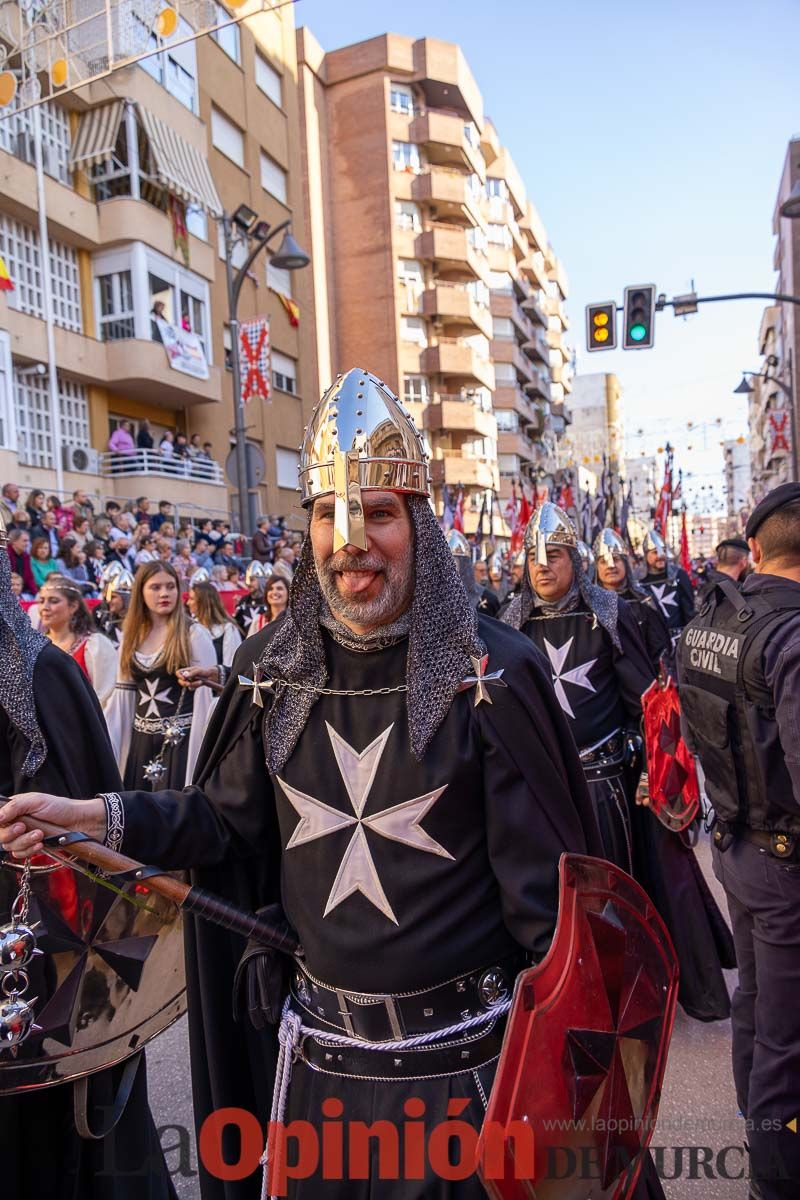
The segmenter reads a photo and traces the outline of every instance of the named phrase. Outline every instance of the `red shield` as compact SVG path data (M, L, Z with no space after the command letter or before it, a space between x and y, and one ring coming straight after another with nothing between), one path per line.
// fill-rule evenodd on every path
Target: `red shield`
M544 960L518 977L501 1056L479 1145L479 1175L490 1197L499 1200L622 1200L632 1195L644 1152L653 1132L674 1017L678 982L677 959L667 930L643 889L618 867L599 859L563 854L560 863L560 905L555 937ZM533 1129L533 1155L528 1130Z
M671 676L663 687L656 683L652 684L642 699L650 801L650 806L655 816L671 831L680 832L686 829L696 817L699 807L699 788L694 760L681 734L679 693L676 685Z

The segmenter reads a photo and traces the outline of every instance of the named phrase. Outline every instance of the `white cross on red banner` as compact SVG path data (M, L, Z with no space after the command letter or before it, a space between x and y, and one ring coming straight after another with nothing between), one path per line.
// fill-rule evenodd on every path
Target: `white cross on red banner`
M242 398L244 403L248 403L256 396L268 402L271 394L271 372L269 318L262 316L240 323L240 363L242 379Z

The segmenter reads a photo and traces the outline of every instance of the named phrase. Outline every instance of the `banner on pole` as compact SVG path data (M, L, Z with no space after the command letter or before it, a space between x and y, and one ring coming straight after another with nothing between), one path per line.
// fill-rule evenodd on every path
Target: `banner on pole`
M268 316L261 316L241 323L240 328L240 365L242 381L242 398L244 403L248 403L256 396L267 402L271 400L271 355L269 321Z

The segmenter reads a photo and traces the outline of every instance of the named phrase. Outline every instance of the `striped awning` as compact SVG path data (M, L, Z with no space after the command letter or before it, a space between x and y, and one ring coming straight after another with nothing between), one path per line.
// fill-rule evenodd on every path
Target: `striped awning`
M159 181L167 191L190 203L198 204L212 216L221 216L222 206L207 161L199 151L162 120L139 104L139 115L150 146L153 170Z
M69 161L69 170L80 168L87 170L92 166L111 158L115 148L124 111L124 103L121 99L88 111L81 116L77 134L71 149Z

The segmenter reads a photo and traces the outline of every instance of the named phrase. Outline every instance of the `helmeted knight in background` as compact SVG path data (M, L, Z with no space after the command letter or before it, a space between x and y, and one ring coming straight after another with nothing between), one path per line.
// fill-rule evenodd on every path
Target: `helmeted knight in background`
M646 570L640 582L654 599L667 623L674 647L681 630L695 614L694 594L688 575L677 563L670 561L668 549L662 536L652 528L645 536L642 545Z
M526 560L526 553L523 547L514 555L511 564L511 584L499 608L497 615L500 619L513 599L521 592Z
M557 694L577 744L608 857L633 874L651 895L673 938L681 965L681 1003L688 1013L702 1020L723 1019L729 1015L729 1001L721 967L734 965L730 935L687 842L663 827L650 812L634 803L643 762L639 734L642 716L642 697L657 678L631 605L616 593L591 584L581 569L576 530L564 512L550 501L538 508L524 534L529 561L522 592L502 618L525 633L548 657Z
M246 639L254 620L264 612L264 597L266 586L273 573L273 564L263 563L254 559L248 566L245 573L245 586L248 590L248 594L240 598L235 608L234 619Z
M94 609L94 620L98 630L111 640L115 647L119 649L122 637L122 628L130 601L133 584L133 574L118 562L111 562L104 570L101 582L101 603Z
M591 583L596 583L596 562L595 555L590 545L584 541L579 539L577 547L582 568L587 577Z
M678 648L679 687L687 740L704 767L706 791L716 817L711 840L714 871L726 893L738 958L739 978L732 1005L733 1070L739 1107L747 1122L753 1195L768 1200L794 1200L800 1193L800 1139L795 1130L800 1070L800 759L797 718L800 689L800 484L793 482L778 486L755 507L745 527L755 570L739 588L732 579L719 578L700 613L684 630Z
M671 639L666 620L651 594L638 584L633 575L627 548L619 535L612 528L605 528L596 536L593 551L597 566L598 584L605 589L614 592L625 600L630 606L637 623L655 673L659 673L662 659L671 652Z
M21 885L21 866L0 856L0 1116L0 1153L4 1195L19 1200L164 1200L175 1196L148 1105L144 1055L131 1049L131 1038L148 1037L168 1023L169 997L174 996L172 1020L181 1014L180 929L173 916L164 931L158 919L68 869L34 868L29 918L42 954L28 964L29 986L20 988L24 1000L32 1002L37 1030L15 1047L6 1015L14 978L8 955L13 938L8 914ZM0 794L39 790L83 798L119 785L119 775L96 696L76 662L32 627L11 591L9 561L0 524Z
M545 955L553 936L557 910L557 864L563 851L602 851L581 768L548 672L536 648L505 625L476 614L430 505L427 457L407 411L382 382L364 370L353 370L338 378L314 410L301 454L301 499L311 516L284 620L246 641L209 727L194 785L181 791L122 793L122 849L170 868L201 867L196 880L252 908L279 899L305 950L293 970L281 1030L282 1053L272 1111L275 1121L309 1120L319 1130L324 1102L345 1121L407 1122L411 1097L426 1130L439 1126L455 1098L461 1118L479 1127L492 1084L513 980L525 962ZM189 929L188 959L196 1121L220 1106L245 1108L266 1125L275 1066L275 1031L264 1027L284 1001L277 964L255 946L242 969L242 998L262 1032L229 1021L232 972L243 946L211 928ZM425 1181L367 1179L289 1181L289 1197L358 1200L371 1196L476 1200L485 1194L476 1176L450 1184L425 1163ZM223 1183L200 1171L203 1200L257 1197L260 1179ZM552 1060L553 1071L569 1070L569 1050L565 1042ZM666 1001L659 986L647 1013L662 1020ZM38 805L43 820L50 800L14 802ZM644 1195L662 1196L657 1180ZM424 1047L407 1041L426 1034Z
M499 603L494 592L476 583L473 567L472 549L465 535L456 529L450 529L446 535L447 543L455 561L462 584L476 611L492 617L498 616Z

